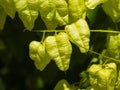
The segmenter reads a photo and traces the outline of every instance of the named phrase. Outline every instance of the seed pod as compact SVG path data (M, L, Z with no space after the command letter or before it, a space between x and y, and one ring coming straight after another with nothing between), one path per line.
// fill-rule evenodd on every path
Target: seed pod
M40 44L38 49L38 53L39 59L35 61L35 65L38 70L43 71L45 68L49 63L51 58L50 58L45 49L45 44L43 43L44 44Z
M68 35L71 42L72 42L79 47L79 48L82 53L86 53L89 49L89 42L90 32L87 22L83 19L79 19L78 21L72 24L66 26L65 28L66 32Z
M120 47L119 49L120 45L120 34L108 34L107 37L107 43L106 44L107 50L106 54L111 57L119 60L120 56ZM113 44L113 42L114 42L114 43Z
M116 71L117 68L115 63L109 63L104 66L102 65L95 65L95 64L90 67L89 70L89 74L90 82L91 86L97 86L98 90L114 90L116 81L117 73L117 69Z
M38 70L43 71L46 66L47 66L50 61L50 58L47 53L45 49L44 42L42 45L40 42L36 41L32 41L30 44L30 48L29 46L30 50L30 57L33 61L34 60L35 65Z
M40 42L36 41L32 41L29 45L29 55L32 60L34 60L34 61L39 59L38 53L38 49L40 44Z
M106 2L106 1L110 1L108 0L86 0L85 3L86 7L90 9L94 9L99 5Z
M63 80L65 79L61 80L58 82L53 90L72 90L69 83L65 80ZM74 90L74 89L73 88L73 90Z
M48 36L45 41L46 49L49 55L56 63L56 64L60 70L65 71L69 68L70 58L72 51L72 47L69 41L67 34L63 32L61 32L57 35L53 36Z
M85 18L86 14L86 11L85 4L84 0L68 0L68 11L69 19L69 23L72 23L76 21L81 18Z

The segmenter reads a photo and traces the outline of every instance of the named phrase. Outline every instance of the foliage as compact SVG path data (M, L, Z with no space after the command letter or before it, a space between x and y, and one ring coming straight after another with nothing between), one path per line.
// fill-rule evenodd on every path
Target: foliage
M0 75L0 84L1 90L6 90L4 89L13 90L41 90L45 89L54 90L82 90L80 89L89 90L120 90L120 54L119 56L120 48L120 36L119 32L120 18L120 0L0 0L0 53ZM24 84L20 85L19 82L17 87L15 81L13 84L7 80L15 76L18 78L25 78L21 80L18 80L22 83L24 79ZM29 31L23 31L27 29ZM38 70L37 72L36 67Z

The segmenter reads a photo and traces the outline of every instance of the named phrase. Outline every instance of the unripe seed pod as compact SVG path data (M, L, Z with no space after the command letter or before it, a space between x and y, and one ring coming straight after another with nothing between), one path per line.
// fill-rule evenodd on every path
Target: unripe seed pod
M45 40L46 49L49 55L56 63L56 64L60 70L65 71L69 68L70 58L72 51L72 47L69 41L67 34L63 32L61 32L57 35L53 36L48 36Z
M69 22L70 24L74 22L75 22L81 18L85 18L86 16L86 9L84 0L68 0L68 12Z
M45 49L45 48L44 44L45 46L44 42L42 45L40 42L36 41L32 41L29 46L29 51L30 49L29 53L30 51L29 55L30 53L30 57L33 61L34 60L35 65L37 69L41 71L44 70L44 69L48 64L50 62L50 58L47 53Z
M31 43L30 41L29 48L29 55L32 60L38 60L39 58L38 54L38 50L40 43L41 42L36 41L32 41Z
M90 33L89 27L87 23L84 19L80 19L76 22L66 26L65 28L66 32L68 35L71 42L72 42L79 47L79 48L82 53L86 53L89 49L89 43L90 39L89 41Z
M99 65L93 64L89 69L89 74L90 82L91 86L97 86L97 90L114 90L115 88L116 81L117 75L117 69L116 64L111 62L112 63L109 63L103 66L104 65Z

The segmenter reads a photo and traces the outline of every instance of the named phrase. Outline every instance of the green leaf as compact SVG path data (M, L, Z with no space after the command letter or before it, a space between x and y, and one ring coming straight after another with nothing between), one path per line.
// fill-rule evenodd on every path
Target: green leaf
M93 64L89 69L89 74L90 82L91 86L97 86L98 90L107 90L105 89L110 90L114 90L116 82L117 74L117 68L116 64L111 62L112 63L109 63L103 66L104 65L99 65Z
M15 1L15 5L19 16L22 21L27 29L30 30L32 30L34 26L35 20L37 19L38 15L39 0L13 0Z
M0 0L0 4L4 9L7 14L13 19L15 16L16 9L14 3L14 1L12 0Z
M70 43L66 33L62 32L57 35L55 36L48 36L45 41L46 49L49 55L56 63L56 64L60 70L65 71L69 68L70 59L72 51L72 47Z
M35 65L38 70L43 71L48 64L49 64L50 60L50 58L47 53L45 49L45 44L43 43L42 45L41 43L36 41L32 41L29 46L29 51L30 49L29 53L30 51L29 55L30 53L30 57L33 61L34 60Z
M99 11L101 7L98 7L94 9L87 9L87 14L86 14L89 22L89 26L90 26L95 23L96 23L96 20L98 16L98 11Z
M88 72L84 71L83 70L80 74L80 79L81 77L80 82L79 86L82 88L85 88L89 86L90 85L89 76Z
M85 3L86 4L87 8L92 9L96 8L96 6L100 5L101 3L105 3L107 0L86 0ZM110 1L108 0L108 1Z
M89 48L89 43L90 39L89 41L90 33L90 31L87 23L84 19L80 19L76 22L66 26L65 29L69 37L70 41L74 43L74 44L78 46L81 52L84 53L88 52Z
M66 25L68 21L68 16L67 15L68 13L67 4L65 0L40 0L40 13L41 17L45 23L46 27L48 28L46 29L54 29L58 26Z
M68 7L69 19L69 23L72 23L76 21L81 18L85 18L86 16L86 9L84 0L68 0Z
M53 90L71 90L70 87L69 83L65 80L63 79L64 80L60 80L57 84Z
M3 8L0 7L0 30L3 30L6 19L7 15L3 9Z
M120 22L120 0L108 0L107 2L103 4L103 8L106 13L107 14L111 17L114 22Z

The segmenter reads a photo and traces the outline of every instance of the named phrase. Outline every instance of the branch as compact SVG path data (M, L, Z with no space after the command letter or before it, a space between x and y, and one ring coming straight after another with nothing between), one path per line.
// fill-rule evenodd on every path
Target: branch
M93 32L104 33L120 33L120 31L116 31L108 30L90 30L90 32L95 33ZM65 30L33 30L30 32L65 32Z

